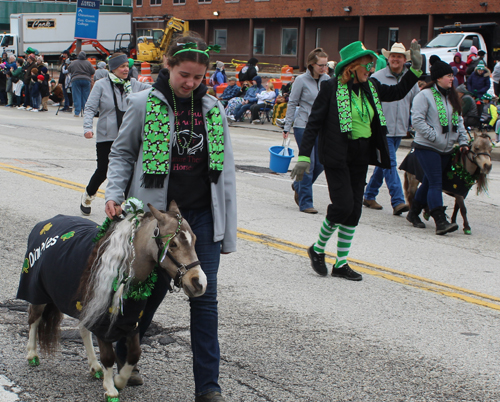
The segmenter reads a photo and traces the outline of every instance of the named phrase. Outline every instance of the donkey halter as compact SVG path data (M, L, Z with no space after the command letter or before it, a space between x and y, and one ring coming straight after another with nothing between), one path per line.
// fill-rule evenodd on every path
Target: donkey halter
M177 214L178 225L175 232L172 234L168 234L164 236L160 236L160 230L157 223L156 227L154 231L153 236L158 247L158 251L157 262L160 267L165 256L167 256L177 268L177 273L174 279L174 284L178 289L182 288L182 279L184 275L188 272L188 270L200 264L199 260L192 262L188 265L182 264L176 260L174 256L170 252L168 247L172 239L176 237L179 234L183 219L183 217L179 214ZM167 242L163 243L161 239L166 237L168 238ZM163 251L166 249L166 253Z

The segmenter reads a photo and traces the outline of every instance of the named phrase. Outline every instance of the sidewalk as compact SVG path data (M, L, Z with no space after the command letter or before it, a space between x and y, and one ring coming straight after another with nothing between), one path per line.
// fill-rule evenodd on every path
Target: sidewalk
M246 129L257 130L271 133L276 134L281 134L283 130L280 127L273 125L266 121L264 124L251 124L247 122L243 122L231 123L229 127L241 128ZM491 161L500 161L500 147L493 147L491 155ZM412 139L403 139L400 144L400 148L411 148Z

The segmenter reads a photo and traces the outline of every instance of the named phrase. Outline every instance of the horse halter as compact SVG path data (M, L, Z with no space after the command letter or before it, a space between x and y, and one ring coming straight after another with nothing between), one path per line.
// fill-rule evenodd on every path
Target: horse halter
M180 289L182 286L182 279L184 275L188 272L188 270L200 264L199 260L193 262L187 265L179 263L175 258L170 252L168 247L170 242L174 238L179 234L183 219L183 217L179 214L177 214L178 224L175 233L162 236L160 234L160 230L157 222L157 225L154 231L153 236L158 247L158 253L157 262L160 267L166 255L177 268L177 273L174 279L174 285ZM161 239L168 236L168 239L164 244Z

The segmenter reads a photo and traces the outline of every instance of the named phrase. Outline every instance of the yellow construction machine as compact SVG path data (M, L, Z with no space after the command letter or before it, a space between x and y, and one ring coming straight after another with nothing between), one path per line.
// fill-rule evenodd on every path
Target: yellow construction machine
M153 36L142 36L137 38L137 61L153 63L161 63L163 54L165 53L174 33L180 33L189 31L189 22L173 17L171 17L166 24L166 28L164 30L160 29L152 29Z

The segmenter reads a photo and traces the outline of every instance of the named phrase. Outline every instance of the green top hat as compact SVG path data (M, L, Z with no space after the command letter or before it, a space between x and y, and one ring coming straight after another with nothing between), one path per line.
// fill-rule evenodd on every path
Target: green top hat
M340 50L340 54L341 60L337 65L335 69L335 76L338 77L342 72L345 66L357 59L367 55L371 56L376 59L377 58L377 54L371 50L367 50L361 41L357 41L348 45Z

